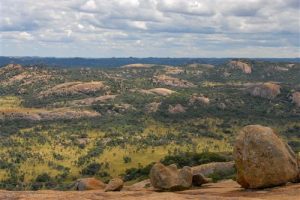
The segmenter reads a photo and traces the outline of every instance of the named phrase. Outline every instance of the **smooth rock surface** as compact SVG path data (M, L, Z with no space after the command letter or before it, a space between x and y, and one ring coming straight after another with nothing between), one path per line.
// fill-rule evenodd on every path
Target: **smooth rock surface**
M119 178L115 178L111 180L110 180L108 184L106 185L105 189L106 193L108 191L119 191L123 188L123 184L124 184L123 180Z
M295 154L288 145L281 140L274 132L271 128L258 125L250 125L243 128L240 132L235 144L234 151L234 155L237 171L237 181L243 188L263 188L281 185L292 181L296 181L299 172L298 169L297 159Z
M136 191L105 192L100 190L80 191L55 191L51 190L29 191L10 191L0 190L0 199L7 200L78 200L76 199L85 200L188 200L259 200L299 200L300 192L300 184L291 184L287 186L273 188L265 190L243 190L235 181L227 180L216 183L210 183L197 189L187 190L179 192L157 192L147 189Z
M77 181L75 185L75 189L80 191L89 190L99 190L99 189L103 190L106 186L103 182L95 178L84 178L77 180Z
M223 173L229 172L230 171L234 171L235 169L233 160L229 162L215 162L204 164L197 166L192 167L192 171L193 175L200 174L201 174L206 177L216 172Z

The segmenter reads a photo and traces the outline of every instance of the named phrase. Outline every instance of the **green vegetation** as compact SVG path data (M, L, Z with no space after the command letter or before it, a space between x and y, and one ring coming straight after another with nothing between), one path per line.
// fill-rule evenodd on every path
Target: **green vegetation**
M225 156L217 153L207 152L200 153L190 152L178 152L175 154L167 155L159 161L165 165L167 165L176 164L178 168L181 168L185 166L195 166L212 162L223 162L228 161L231 159L227 156ZM135 180L138 181L145 179L147 179L151 169L154 163L150 163L144 167L140 166L139 168L133 168L127 169L123 177L124 180L127 181ZM231 176L235 173L231 171L230 172L226 172L226 174L221 174L217 173L213 174L213 180L220 180L223 178Z
M179 66L185 70L178 74L167 74L180 80L192 82L196 87L183 87L154 82L152 77L166 73L164 66L157 66L145 69L105 69L71 68L65 69L42 67L0 68L0 187L15 190L50 188L59 189L68 189L76 179L88 176L96 176L105 181L112 177L123 176L126 181L142 180L147 177L152 163L160 161L166 164L176 163L180 167L187 165L197 165L214 161L224 161L229 159L235 136L240 128L249 124L260 124L272 127L286 140L295 151L300 152L300 108L295 106L291 100L291 94L295 91L300 91L300 64L296 64L291 67L286 63L271 63L270 62L247 61L253 66L253 74L243 74L241 70L222 65L209 68L203 65L187 65ZM246 89L250 85L269 81L281 83L281 94L270 100L251 96ZM100 89L76 88L67 93L63 90L58 93L42 96L45 92L59 84L71 82L91 82L102 81L106 87ZM154 88L165 88L176 92L169 95L150 94L148 90ZM234 171L227 174L215 174L211 177L216 181L225 177L232 177ZM209 98L209 103L191 100L193 96ZM170 109L179 105L180 109L170 113ZM81 113L98 113L81 117ZM284 71L277 71L278 67L289 69Z

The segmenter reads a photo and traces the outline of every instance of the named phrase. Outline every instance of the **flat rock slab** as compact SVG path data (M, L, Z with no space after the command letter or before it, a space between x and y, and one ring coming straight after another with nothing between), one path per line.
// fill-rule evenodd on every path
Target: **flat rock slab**
M85 200L137 200L141 199L146 200L187 200L227 200L256 200L260 199L267 200L298 200L300 195L300 184L290 184L286 186L272 188L261 190L243 190L235 181L228 180L220 182L208 184L199 188L178 192L156 192L151 190L135 191L107 192L97 190L89 191L54 191L50 190L32 191L8 191L0 190L0 200L41 200L39 199L48 200L72 200L76 199Z

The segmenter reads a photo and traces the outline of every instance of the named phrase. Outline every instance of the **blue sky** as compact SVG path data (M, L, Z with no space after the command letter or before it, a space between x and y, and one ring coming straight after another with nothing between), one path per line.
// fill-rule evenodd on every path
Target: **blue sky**
M270 57L300 57L300 0L295 0L1 0L0 25L0 56L24 56L89 57L126 57L130 56L141 57Z

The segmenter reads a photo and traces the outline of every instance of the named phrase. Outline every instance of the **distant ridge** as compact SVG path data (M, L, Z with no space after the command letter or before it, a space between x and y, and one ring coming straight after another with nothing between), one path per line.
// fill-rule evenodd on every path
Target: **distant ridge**
M69 67L107 67L109 68L114 67L118 67L126 65L138 63L145 64L150 64L173 65L180 65L196 63L208 64L217 65L221 65L234 58L153 58L155 57L141 58L132 57L124 58L81 58L77 57L71 58L42 57L10 57L0 56L0 67L11 63L15 63L23 65L30 65L34 64L45 65L56 67L56 66ZM250 58L252 59L265 61L278 62L300 62L300 58Z

